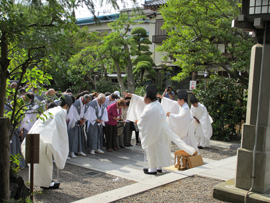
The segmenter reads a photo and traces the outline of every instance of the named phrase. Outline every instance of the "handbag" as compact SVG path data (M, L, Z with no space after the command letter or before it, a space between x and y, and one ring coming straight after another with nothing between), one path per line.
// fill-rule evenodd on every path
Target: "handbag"
M117 125L117 136L121 136L119 135L123 134L124 128L124 124L120 122L118 122Z

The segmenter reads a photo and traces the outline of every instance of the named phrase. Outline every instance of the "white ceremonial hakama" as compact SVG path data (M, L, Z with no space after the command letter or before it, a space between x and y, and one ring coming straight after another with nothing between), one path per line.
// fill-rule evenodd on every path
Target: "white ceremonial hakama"
M211 117L209 115L206 108L203 104L199 103L198 102L198 107L191 106L191 114L199 120L200 124L195 121L197 120L193 119L192 123L194 128L195 136L197 140L197 145L200 146L205 147L209 146L210 142L210 139L212 135L212 128L211 124L213 121Z
M68 139L66 123L66 119L67 111L61 107L55 107L44 112L48 118L43 121L40 119L38 119L28 134L40 134L40 149L39 164L34 164L34 184L38 186L49 187L52 180L53 166L53 162L52 157L53 157L56 165L59 169L63 169L65 165L69 150L68 143ZM26 141L22 142L22 151L25 158L25 154ZM50 112L53 115L49 115Z
M171 112L169 117L167 117L167 121L171 130L176 134L183 140L184 140L187 145L191 146L197 150L198 151L196 139L194 135L194 131L193 126L191 123L192 119L189 107L186 102L182 107L177 103L179 102L163 97L161 104L165 112L165 113L170 112Z
M146 105L144 102L144 98L133 94L132 97L127 115L127 120L134 121L139 120L137 124L139 129L142 147L146 152L149 168L166 167L171 165L171 140L181 149L185 151L190 154L194 154L195 149L187 145L175 134L171 131L166 121L166 116L161 104L157 101L152 102Z

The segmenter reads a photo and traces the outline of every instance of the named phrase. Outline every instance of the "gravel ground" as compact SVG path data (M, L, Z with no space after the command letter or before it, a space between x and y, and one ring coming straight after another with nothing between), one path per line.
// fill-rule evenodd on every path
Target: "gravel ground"
M60 172L59 180L61 181L60 189L54 190L44 190L38 187L34 189L36 193L34 196L36 202L48 203L55 202L61 202L61 203L74 201L119 188L135 183L134 181L127 180L103 173L100 173L95 176L90 176L84 173L91 172L95 172L95 171L68 164ZM221 181L207 178L197 177L195 176L186 178L137 195L132 196L119 201L117 202L185 202L183 203L192 202L222 202L212 198L213 187L217 184L223 182ZM221 160L236 155L236 150L214 147L208 147L200 150L202 157L217 160ZM28 182L28 168L24 168L20 173L24 180ZM178 150L177 146L173 143L172 147L172 151ZM54 179L56 179L56 167L54 167ZM135 143L135 140L131 141Z
M206 158L214 160L219 160L231 157L236 155L237 154L237 150L232 149L228 149L219 147L205 147L204 149L200 149L200 153L203 158ZM172 151L174 152L180 149L173 143L172 144Z
M135 183L135 182L103 173L97 172L100 174L92 177L84 173L91 172L95 172L95 171L83 168L69 164L66 164L65 168L60 171L59 179L61 183L60 188L55 190L44 190L38 187L33 188L35 192L37 192L34 196L34 202L51 203L61 202L62 203L70 202L85 198L96 195L101 193L119 188ZM28 168L25 168L18 174L22 176L25 181L28 181ZM53 176L56 180L57 175L56 171L56 167L54 167L54 172Z
M189 203L193 202L200 203L220 203L224 201L217 200L212 197L213 187L217 184L221 183L222 181L206 178L198 177L189 177L154 189L135 195L134 195L115 202L120 203L128 203L133 202L131 203L139 202L152 203L157 202L161 203L165 202L170 203Z

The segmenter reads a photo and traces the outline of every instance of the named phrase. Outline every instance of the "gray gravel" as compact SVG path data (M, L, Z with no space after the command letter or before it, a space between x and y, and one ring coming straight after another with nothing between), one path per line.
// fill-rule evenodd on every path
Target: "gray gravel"
M126 186L135 183L135 182L103 173L98 172L99 175L92 177L84 173L91 172L95 172L95 171L83 168L69 164L67 164L63 170L60 170L59 181L60 179L61 184L59 189L51 190L44 190L38 187L35 187L34 190L36 193L34 197L35 202L50 203L54 203L59 202L63 203L70 202L85 198L92 196L112 190ZM22 176L25 181L28 181L28 168L25 168L18 174ZM53 176L56 180L56 167L54 167L54 172Z
M135 183L135 182L99 172L100 174L93 177L86 175L85 173L93 171L88 169L83 168L69 164L66 164L64 170L60 170L60 175L59 179L61 183L60 189L54 190L43 190L38 187L35 187L36 194L34 196L36 202L48 203L55 202L70 202L96 195L111 190L123 187ZM223 202L213 199L212 196L213 186L223 181L199 177L194 177L189 177L173 183L136 195L124 199L117 202L179 202L177 203L185 202ZM236 155L236 150L214 147L206 148L200 150L202 157L215 160L219 160ZM23 180L28 181L28 168L24 168L19 174L25 179ZM172 147L172 151L178 150L178 147L173 144ZM56 167L54 167L54 174L53 176L56 180Z
M131 203L139 202L152 203L157 202L161 203L165 202L170 203L191 203L195 202L200 203L220 203L224 201L217 200L212 197L213 187L217 184L221 183L222 181L206 178L198 177L190 177L159 187L155 189L149 190L145 192L125 198L115 202L120 203L126 203L133 202Z

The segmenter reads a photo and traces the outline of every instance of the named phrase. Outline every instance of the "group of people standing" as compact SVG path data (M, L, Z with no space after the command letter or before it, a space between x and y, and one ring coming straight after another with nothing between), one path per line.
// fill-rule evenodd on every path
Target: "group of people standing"
M105 153L102 149L105 145L107 152L117 151L121 148L132 146L131 141L132 131L135 130L134 123L125 120L130 100L130 98L121 98L119 92L117 91L107 96L102 93L96 94L98 93L90 94L86 91L79 94L81 95L74 103L71 107L68 113L67 118L69 142L69 157L76 158L76 155L85 156L87 152L93 155L96 153ZM138 137L136 142L139 142Z
M171 87L167 88L162 95L157 94L157 88L153 85L149 85L146 89L146 93L144 97L140 97L134 94L123 93L123 98L120 97L120 93L117 91L113 93L95 93L91 94L87 91L80 92L75 99L72 94L70 89L57 97L54 90L50 89L46 92L43 100L39 100L34 96L35 90L29 96L21 95L27 97L32 106L42 103L46 105L47 111L59 116L51 119L56 127L53 133L52 140L48 141L47 135L42 130L49 122L42 122L39 118L31 130L31 125L26 132L35 133L40 132L44 143L55 142L51 145L56 147L51 149L52 155L44 155L47 164L51 161L51 157L61 157L60 168L63 168L67 157L76 158L76 155L85 156L87 152L93 155L96 153L104 153L103 146L105 146L108 152L117 151L121 148L132 146L131 141L132 131L136 131L136 143L141 144L146 153L149 167L143 170L145 174L155 174L162 171L162 167L169 166L171 160L170 156L171 152L170 147L171 140L181 149L192 155L200 148L208 146L212 134L211 119L206 109L197 99L195 95L191 95L190 100L192 104L191 111L187 103L188 93L184 90L177 91L177 101L173 100L175 95ZM58 134L62 134L61 139L54 141L53 137ZM162 99L161 104L158 100L158 97ZM62 150L57 151L59 145ZM48 152L46 147L44 154ZM43 171L40 167L39 171Z

